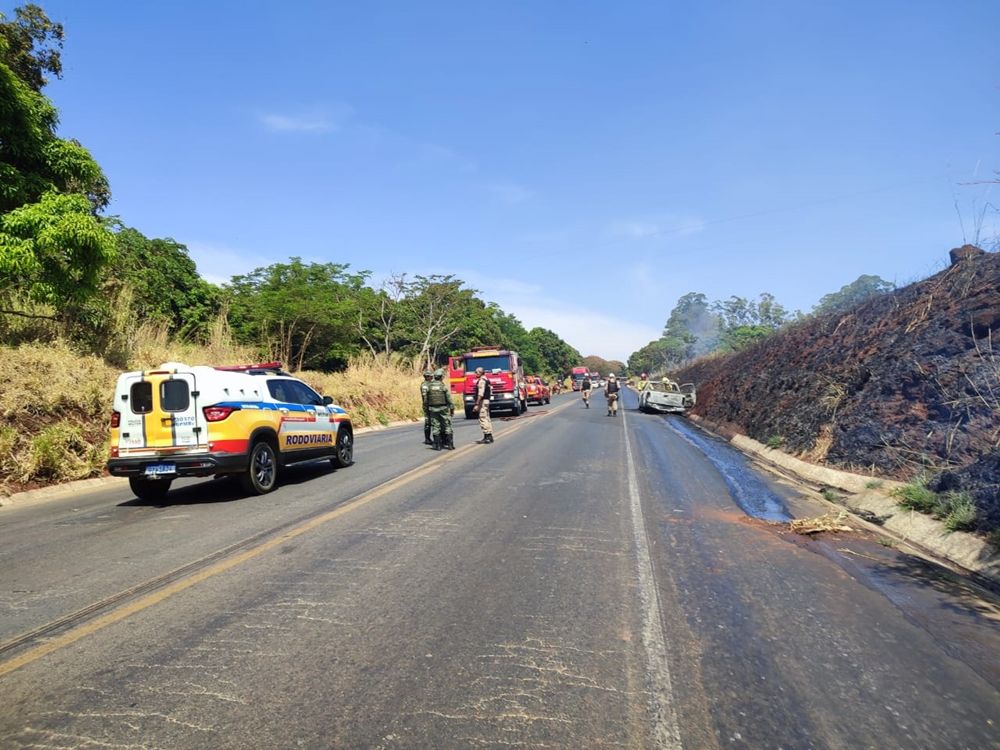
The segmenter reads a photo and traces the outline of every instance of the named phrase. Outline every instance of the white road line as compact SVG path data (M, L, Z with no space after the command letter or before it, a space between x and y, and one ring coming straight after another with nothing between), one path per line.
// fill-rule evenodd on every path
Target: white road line
M657 747L666 750L681 750L682 746L676 712L665 637L660 614L660 605L649 548L633 456L627 429L627 418L623 407L622 413L627 465L627 472L633 535L635 541L639 596L643 623L642 636L647 662L647 679L649 690L649 698L654 718L654 736Z

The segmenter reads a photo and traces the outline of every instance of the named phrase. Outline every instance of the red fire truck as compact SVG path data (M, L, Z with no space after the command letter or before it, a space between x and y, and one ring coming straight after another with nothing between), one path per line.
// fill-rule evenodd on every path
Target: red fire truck
M464 355L448 357L448 372L450 388L453 394L463 394L466 375Z
M572 368L571 373L572 391L580 391L582 382L585 379L589 376L588 368L580 366Z
M471 419L478 416L472 412L476 398L476 368L482 367L490 382L491 388L491 413L495 411L510 411L516 416L527 410L527 396L524 373L520 356L516 352L490 347L474 347L471 351L462 355L465 376L462 391L466 418Z

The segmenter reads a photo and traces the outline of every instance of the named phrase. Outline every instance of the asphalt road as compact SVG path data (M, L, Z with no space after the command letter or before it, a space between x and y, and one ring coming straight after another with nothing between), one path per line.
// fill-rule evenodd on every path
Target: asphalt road
M358 437L354 466L334 472L323 464L290 469L276 493L244 498L232 482L186 482L161 505L144 504L120 489L0 512L0 748L921 748L1000 748L1000 611L996 598L966 581L859 532L806 538L790 533L780 520L826 512L819 502L758 472L726 444L701 433L682 418L638 414L632 394L617 419L566 394L514 421L497 421L497 443L480 447L476 423L457 419L455 453L426 450L418 425Z

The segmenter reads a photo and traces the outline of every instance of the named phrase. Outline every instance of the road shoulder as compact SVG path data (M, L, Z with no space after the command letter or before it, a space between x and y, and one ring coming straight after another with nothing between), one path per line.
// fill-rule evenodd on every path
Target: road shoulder
M729 441L731 445L754 459L765 469L796 482L817 494L826 489L838 490L842 503L834 503L818 495L819 499L834 508L841 508L853 514L858 522L868 526L876 532L912 546L931 557L950 564L958 569L981 576L1000 586L1000 555L985 539L973 534L959 531L949 532L940 521L930 516L900 507L889 493L903 482L862 475L809 463L740 434L734 434L696 415L688 415L689 419L703 429ZM870 519L877 519L877 523L870 523Z

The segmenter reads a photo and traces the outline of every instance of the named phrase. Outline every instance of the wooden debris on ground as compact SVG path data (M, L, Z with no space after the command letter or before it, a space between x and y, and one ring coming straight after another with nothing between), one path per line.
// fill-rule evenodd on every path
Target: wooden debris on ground
M799 534L806 535L825 532L845 531L853 531L853 527L846 525L847 511L841 511L835 512L831 511L821 516L809 519L794 519L789 524L790 530Z

